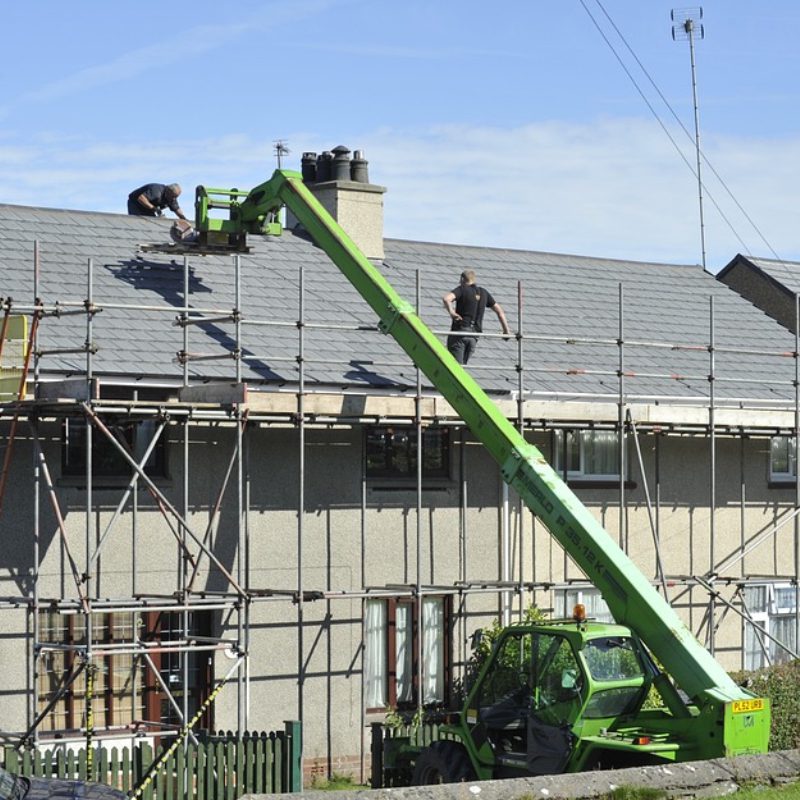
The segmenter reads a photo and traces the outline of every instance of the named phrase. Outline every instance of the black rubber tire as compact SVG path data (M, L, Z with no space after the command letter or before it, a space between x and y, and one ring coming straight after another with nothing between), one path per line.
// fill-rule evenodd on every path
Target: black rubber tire
M476 776L468 755L463 746L457 742L448 740L440 740L433 743L421 752L415 763L411 784L416 786L423 785L433 785L447 783L455 783L475 780Z

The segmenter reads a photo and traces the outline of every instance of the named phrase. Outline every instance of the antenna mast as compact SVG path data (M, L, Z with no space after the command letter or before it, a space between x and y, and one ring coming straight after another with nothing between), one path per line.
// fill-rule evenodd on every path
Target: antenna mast
M702 265L706 269L706 256L703 201L703 191L701 175L701 162L699 116L697 93L695 56L694 49L694 37L698 36L701 41L704 37L704 25L698 23L703 17L703 7L672 9L671 14L673 40L688 40L690 54L695 132L696 170L698 189L700 230Z
M282 169L282 157L289 154L291 152L286 145L286 140L279 139L273 141L274 149L274 155L276 156L278 169Z

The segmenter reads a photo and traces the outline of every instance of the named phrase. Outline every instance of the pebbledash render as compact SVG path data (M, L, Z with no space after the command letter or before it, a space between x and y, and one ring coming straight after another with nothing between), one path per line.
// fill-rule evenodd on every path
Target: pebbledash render
M169 248L169 221L112 214L0 205L0 292L2 310L33 346L23 400L16 402L24 337L8 338L1 360L3 474L0 567L0 667L4 676L2 738L12 744L26 734L38 746L82 741L86 701L84 677L62 692L64 677L80 663L95 664L94 739L165 738L195 711L222 677L231 677L199 724L213 730L272 730L291 718L302 722L304 766L308 773L350 772L363 780L369 767L369 725L395 710L451 708L466 668L472 631L495 620L514 621L531 605L560 617L581 601L595 618L608 618L602 598L501 480L498 468L391 338L380 333L369 307L290 216L281 237L248 237L249 251L234 255L188 255ZM311 189L433 330L444 339L449 321L440 300L470 268L505 309L515 336L506 341L488 322L469 372L553 465L726 668L737 671L791 658L797 653L798 537L796 335L698 266L621 261L579 256L383 239L383 186L339 179L315 183Z

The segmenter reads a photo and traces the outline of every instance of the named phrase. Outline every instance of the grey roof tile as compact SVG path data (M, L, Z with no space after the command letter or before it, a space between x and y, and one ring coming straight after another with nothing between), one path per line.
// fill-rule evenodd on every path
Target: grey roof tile
M524 332L535 339L526 340L524 385L544 393L614 395L617 390L619 286L623 284L625 336L627 342L660 340L704 347L709 339L710 296L714 298L715 344L792 351L795 337L698 267L387 239L385 261L380 268L402 296L413 302L420 274L422 318L444 338L449 322L441 306L441 295L455 286L461 269L473 267L517 327L517 283L522 284ZM93 337L99 348L94 365L99 374L179 378L183 368L173 360L183 345L183 331L173 323L183 302L183 257L139 252L141 242L168 240L169 221L105 214L0 206L0 295L29 303L32 296L33 238L40 240L40 292L46 303L83 300L87 290L87 261L93 259L94 301L105 308L95 316ZM344 330L342 326L375 328L376 316L317 246L288 232L279 239L250 238L252 252L241 255L241 306L246 318L284 325L242 325L244 379L278 385L298 381L297 363L300 268L304 276L306 382L335 385L413 387L417 372L391 337L362 330ZM625 380L631 394L702 399L708 395L708 352L626 345L625 369L645 374ZM714 388L721 397L792 397L793 360L717 354L717 367L738 379L757 377L782 382L775 386L719 382ZM226 311L235 305L234 266L230 257L212 256L189 258L190 307ZM517 390L516 344L486 338L480 344L471 370L489 391L508 392ZM235 326L225 320L190 326L189 349L193 352L224 352L235 345ZM82 316L43 321L40 339L44 348L82 345L87 330ZM233 379L234 360L191 362L188 372L197 379ZM43 358L43 370L70 373L84 369L83 356L67 355ZM108 304L159 306L162 311L109 309ZM609 339L608 344L567 344L567 338ZM498 331L493 315L487 313L487 331ZM313 328L324 323L339 326L334 330Z

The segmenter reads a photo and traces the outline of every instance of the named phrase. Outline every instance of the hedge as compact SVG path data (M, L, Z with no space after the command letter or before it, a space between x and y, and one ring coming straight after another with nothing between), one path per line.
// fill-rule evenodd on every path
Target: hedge
M773 751L800 748L800 660L795 660L790 662L776 665L751 672L731 673L734 680L759 696L769 698L771 705L771 731L769 749Z

